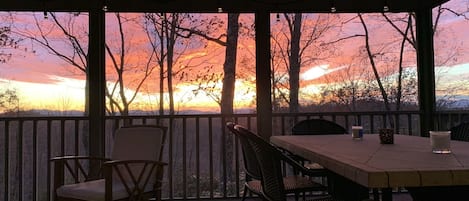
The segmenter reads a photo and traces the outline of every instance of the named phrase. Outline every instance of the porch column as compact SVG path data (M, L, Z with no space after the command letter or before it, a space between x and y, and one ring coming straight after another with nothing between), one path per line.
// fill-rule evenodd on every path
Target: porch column
M421 136L429 136L428 131L436 128L434 119L435 109L435 73L433 37L432 10L431 8L423 8L416 11L416 24L417 46L417 60L418 82L419 99L420 119Z
M272 134L272 113L271 90L271 80L270 73L271 75L270 60L270 13L266 11L257 11L255 14L256 48L256 100L257 122L257 133L263 137L263 138L268 139Z
M98 2L95 9L89 12L89 33L88 67L90 79L89 94L89 137L90 155L92 156L105 157L105 149L104 145L105 139L105 96L105 25L105 14Z

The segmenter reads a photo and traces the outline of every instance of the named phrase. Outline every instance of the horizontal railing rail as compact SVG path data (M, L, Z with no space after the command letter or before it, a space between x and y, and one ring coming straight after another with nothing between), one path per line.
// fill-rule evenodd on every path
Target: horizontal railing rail
M173 115L151 116L106 117L105 144L106 155L110 156L114 130L125 124L150 124L167 126L169 130L164 152L164 159L168 164L165 170L163 197L169 199L237 198L241 197L244 178L243 165L239 143L224 127L226 121L234 121L247 127L257 132L256 123L256 114L238 114L227 116L216 114L198 114L196 115ZM23 201L36 200L41 201L52 200L52 175L53 169L49 161L51 157L67 155L88 155L89 146L88 117L0 117L0 196L5 200ZM387 127L393 127L397 133L405 135L421 135L419 125L419 113L415 111L403 112L352 112L306 113L291 114L287 113L273 113L273 135L289 135L292 125L299 120L311 118L323 118L336 122L348 129L357 124L364 126L365 132L374 133L380 128ZM456 111L452 112L436 112L435 117L435 129L445 130L465 121L469 121L469 111ZM66 181L69 181L70 175L65 175Z

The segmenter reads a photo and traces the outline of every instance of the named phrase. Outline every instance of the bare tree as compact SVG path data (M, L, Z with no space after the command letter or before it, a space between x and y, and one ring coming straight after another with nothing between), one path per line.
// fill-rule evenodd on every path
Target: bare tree
M74 69L67 69L74 75L85 75L85 98L84 113L86 116L89 112L89 90L88 65L87 61L88 57L88 45L87 28L77 20L80 19L72 14L64 13L60 14L52 13L48 14L50 20L46 21L41 17L31 14L34 28L16 27L14 31L15 33L36 43L41 45L43 47L50 53L70 65Z
M16 50L20 48L20 43L23 39L19 37L17 37L12 33L11 26L13 22L12 21L12 16L13 15L9 14L8 15L4 15L0 16L0 21L1 19L0 26L0 63L5 63L12 58L13 53L11 51Z
M299 91L300 85L299 76L302 67L306 67L326 61L327 58L331 56L332 52L327 50L328 46L324 41L327 33L334 28L334 20L339 19L332 15L308 14L300 14L302 13L290 14L284 13L282 18L276 23L282 23L284 18L285 30L281 24L280 28L272 33L273 47L272 56L274 59L272 63L272 67L276 72L281 71L282 67L288 72L288 84L284 82L283 76L280 72L275 76L277 81L273 83L273 89L278 89L274 92L280 97L273 100L284 100L288 103L290 112L298 112L299 104ZM279 88L286 87L287 91Z
M238 36L240 31L239 24L239 13L228 13L228 22L226 32L221 32L221 34L214 36L214 34L218 34L216 31L224 22L217 18L211 18L206 23L211 25L209 26L201 28L193 25L189 27L178 27L186 32L184 36L188 38L194 35L202 38L209 42L213 42L221 46L225 47L225 60L223 66L223 77L221 74L208 72L197 76L196 80L199 84L199 88L193 92L197 94L200 90L210 97L217 103L220 105L221 113L227 115L233 114L233 104L235 88L236 66L238 43ZM216 84L222 79L222 85L221 94ZM214 67L212 66L207 66L206 70Z
M14 114L18 115L19 113L19 102L20 100L16 89L11 89L9 88L2 91L0 91L0 108L4 114L6 114L10 115Z
M195 93L202 91L220 105L221 111L222 114L228 116L233 114L233 105L235 88L236 74L236 65L238 44L239 26L239 13L229 13L226 33L220 32L223 34L216 36L211 36L218 27L223 25L223 21L221 21L217 18L213 18L209 19L209 26L205 27L202 29L193 25L189 28L183 27L178 27L184 31L182 36L188 38L193 35L198 36L210 42L212 42L225 47L225 60L223 66L223 75L211 72L213 66L206 66L205 71L196 75L199 86L194 92ZM228 136L221 139L222 141L220 145L225 152L222 158L231 163L234 162L234 138ZM232 181L234 177L232 177L234 170L232 165L228 165L226 169L228 181ZM222 79L222 89L220 94L217 84Z
M106 43L105 47L111 62L110 63L116 74L116 78L111 86L106 88L106 95L109 101L109 105L108 112L111 114L115 114L117 110L121 115L125 116L129 115L129 107L135 100L145 82L152 74L157 67L153 62L154 52L148 53L148 57L141 56L137 63L130 62L131 60L129 57L133 56L128 51L133 48L129 43L128 32L126 32L125 27L127 23L136 23L134 19L125 17L119 13L115 13L115 17L117 22L117 40L114 40L112 44ZM137 73L138 77L130 77L132 76L131 72ZM131 87L132 92L128 91ZM130 79L127 82L126 78Z

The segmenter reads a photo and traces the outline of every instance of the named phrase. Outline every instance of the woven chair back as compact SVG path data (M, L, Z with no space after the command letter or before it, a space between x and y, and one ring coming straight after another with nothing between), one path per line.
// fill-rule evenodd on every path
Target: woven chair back
M262 185L262 194L264 198L270 201L285 201L286 199L281 164L280 151L268 142L261 138L261 137L242 126L237 125L233 128L238 131L240 138L243 137L248 141L255 153L258 162L262 177L261 183Z
M469 141L469 122L465 122L451 128L451 139L454 140L465 141Z
M245 172L247 176L246 180L249 181L253 179L257 180L261 180L261 173L259 167L258 162L256 158L254 150L253 150L245 136L239 134L239 132L234 128L236 124L232 122L227 122L226 126L230 132L237 136L241 145L243 157L244 166Z

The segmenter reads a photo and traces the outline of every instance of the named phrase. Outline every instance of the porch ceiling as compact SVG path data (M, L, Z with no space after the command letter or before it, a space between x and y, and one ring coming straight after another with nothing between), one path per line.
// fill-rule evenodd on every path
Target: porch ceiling
M402 12L415 11L421 9L433 8L450 0L100 0L71 0L67 1L63 0L13 0L0 3L0 10L5 11L85 11L102 8L105 3L110 11L131 12L195 12L212 13L217 12L217 7L222 7L225 12L238 12L242 13L259 11L278 12L306 12L329 13L333 4L336 8L338 12L356 13L359 12L382 12L384 4L387 4L391 12Z

